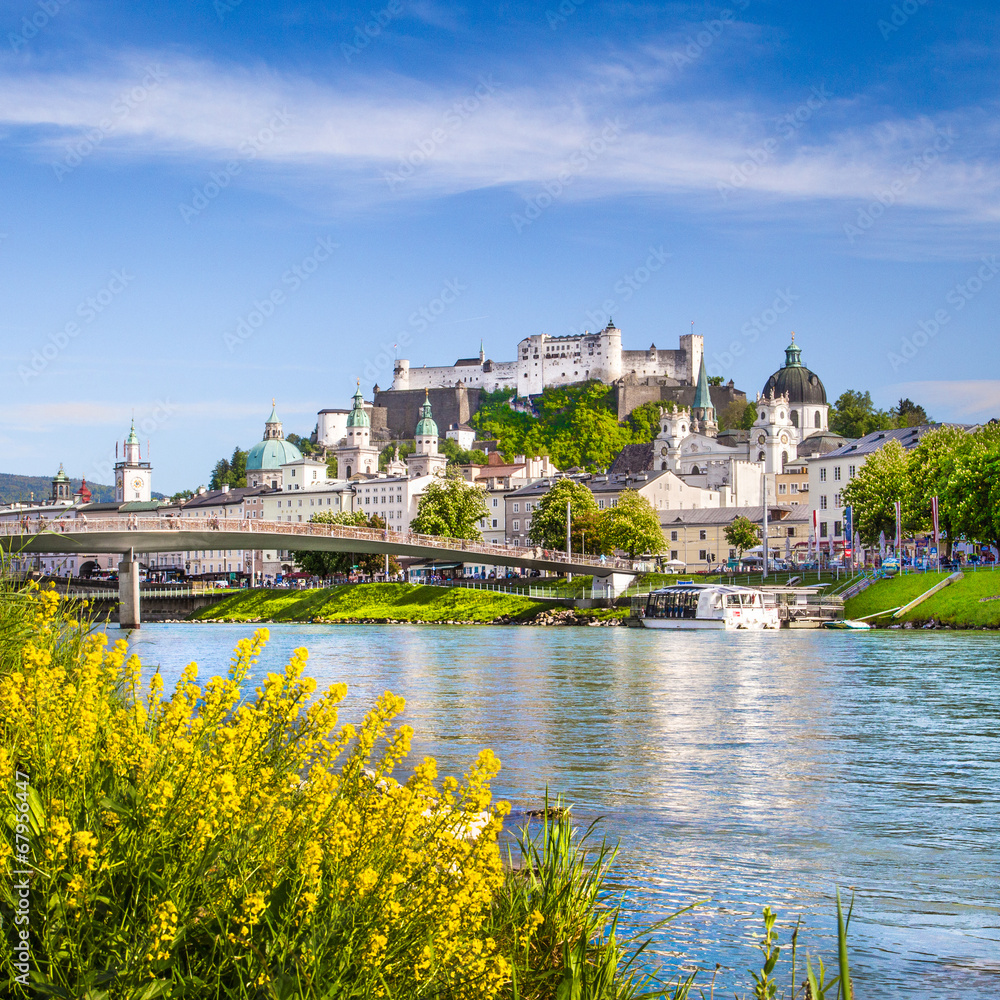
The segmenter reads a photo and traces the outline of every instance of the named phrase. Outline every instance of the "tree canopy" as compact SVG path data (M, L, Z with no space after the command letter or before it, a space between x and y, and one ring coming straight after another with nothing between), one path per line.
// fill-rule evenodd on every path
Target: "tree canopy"
M211 474L209 485L209 490L219 490L226 484L231 488L237 488L246 487L246 464L248 452L236 446L230 459L220 459L216 464Z
M868 391L848 390L841 394L830 409L829 425L831 430L848 438L858 438L877 430L917 426L931 422L924 408L907 398L900 399L895 407L888 410L876 409Z
M760 527L744 515L740 515L724 528L724 534L728 544L737 549L740 559L746 550L754 547L759 543L761 536Z
M411 528L414 532L445 537L474 540L482 540L479 524L487 515L486 494L482 488L469 483L456 475L430 482L419 499L417 514L411 523Z
M633 559L640 554L661 552L664 547L664 538L657 514L649 501L636 490L625 489L620 494L616 505L606 508L598 517L598 532L602 541L609 549L624 551Z
M880 533L891 539L895 537L895 501L903 501L903 530L907 535L921 524L907 504L909 478L907 455L899 441L892 437L880 448L871 454L843 490L843 505L852 505L854 526L865 546L877 545Z
M363 573L370 576L385 571L385 556L378 553L359 553L311 551L292 551L291 555L298 566L306 572L322 577L350 574L355 566ZM385 529L386 523L377 513L368 518L364 511L349 511L316 513L309 519L313 523L333 524L376 529ZM401 570L394 556L389 558L389 573L394 574Z
M538 501L532 514L528 537L532 543L548 549L565 550L566 544L567 504L570 505L571 532L573 520L580 518L581 530L585 530L586 516L590 514L597 515L599 508L591 490L584 484L568 478L560 478L553 485Z

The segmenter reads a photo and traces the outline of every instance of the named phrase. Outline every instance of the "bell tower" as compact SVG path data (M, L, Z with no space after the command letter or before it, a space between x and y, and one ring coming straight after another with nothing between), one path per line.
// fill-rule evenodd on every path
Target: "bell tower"
M115 463L115 480L116 500L121 503L151 500L151 464L147 461L142 461L140 444L135 432L133 419L129 435L125 440L123 448L123 459Z

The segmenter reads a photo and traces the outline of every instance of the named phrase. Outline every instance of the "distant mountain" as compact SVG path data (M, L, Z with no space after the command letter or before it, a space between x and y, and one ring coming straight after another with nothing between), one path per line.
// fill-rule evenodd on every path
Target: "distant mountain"
M51 478L0 473L0 505L18 502L30 502L33 498L37 502L50 498L52 491ZM88 481L87 486L94 502L106 502L115 500L114 487ZM77 490L81 483L81 479L71 479L71 491ZM164 494L152 493L153 499L165 499Z

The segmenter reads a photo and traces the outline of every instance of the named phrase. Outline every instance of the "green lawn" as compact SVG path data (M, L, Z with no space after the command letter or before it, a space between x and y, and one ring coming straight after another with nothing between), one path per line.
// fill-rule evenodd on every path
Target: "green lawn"
M544 602L521 596L463 589L388 583L384 584L364 584L312 590L258 590L241 592L194 613L190 620L263 621L306 621L320 619L333 621L355 619L391 619L397 621L431 622L452 620L485 623L504 618L522 619L531 617L541 610L561 606L552 602Z
M942 623L962 627L1000 628L1000 600L980 603L981 598L1000 595L1000 573L979 572L970 574L937 593L911 611L901 620L922 623L933 619ZM848 618L864 617L878 611L904 605L949 576L949 573L909 574L889 580L879 581L845 604L845 613Z

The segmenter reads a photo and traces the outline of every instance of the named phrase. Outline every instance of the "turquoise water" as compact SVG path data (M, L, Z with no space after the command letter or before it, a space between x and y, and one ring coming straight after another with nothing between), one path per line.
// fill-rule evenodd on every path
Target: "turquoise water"
M416 730L414 753L436 756L443 772L460 773L483 745L492 747L505 764L495 790L521 810L537 804L547 788L567 796L581 825L601 816L600 830L621 843L619 871L638 921L700 901L704 904L653 936L657 961L671 968L704 967L704 986L718 962L717 996L729 995L750 980L763 903L777 909L783 941L801 915L808 949L833 961L834 891L856 895L851 938L857 997L983 998L1000 996L1000 645L987 633L878 632L672 633L596 628L274 625L261 669L278 669L298 645L310 648L310 672L321 681L350 684L342 719L358 720L373 698L388 688L407 697L406 719ZM168 681L193 659L203 675L226 671L230 649L249 626L145 625L133 641L146 662L160 665Z

